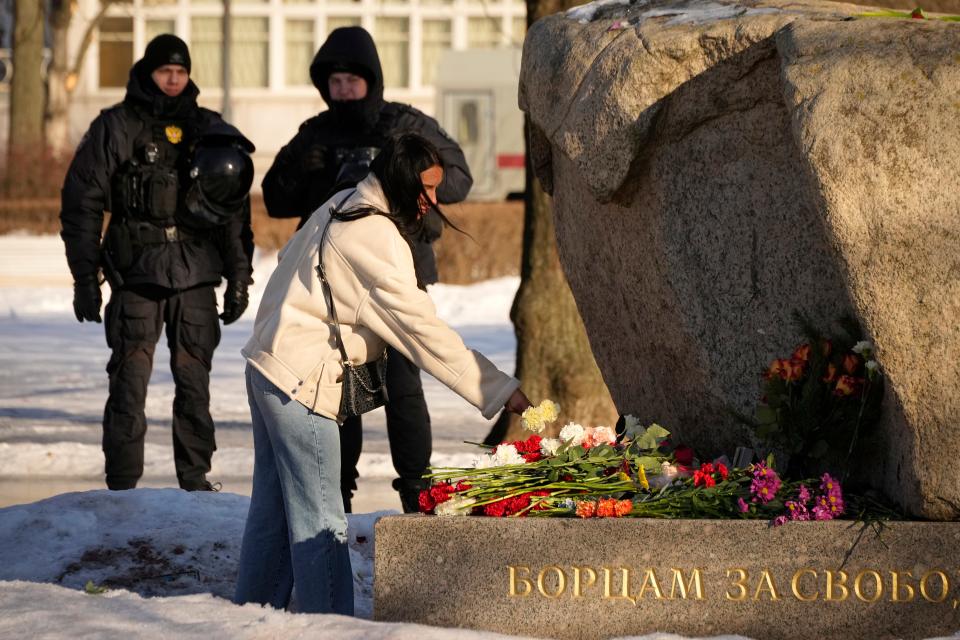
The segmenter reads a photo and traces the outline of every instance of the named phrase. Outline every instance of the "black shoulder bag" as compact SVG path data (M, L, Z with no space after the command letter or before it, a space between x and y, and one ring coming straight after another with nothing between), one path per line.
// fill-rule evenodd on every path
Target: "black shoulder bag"
M338 420L342 421L347 418L358 416L384 405L387 400L387 394L385 384L385 372L387 364L386 348L375 361L356 365L350 362L344 349L338 319L330 286L325 274L322 259L323 242L327 234L330 224L344 203L352 194L348 194L335 208L331 208L330 215L319 243L318 262L316 270L323 287L325 299L330 309L333 320L333 327L343 366L341 402L338 413Z

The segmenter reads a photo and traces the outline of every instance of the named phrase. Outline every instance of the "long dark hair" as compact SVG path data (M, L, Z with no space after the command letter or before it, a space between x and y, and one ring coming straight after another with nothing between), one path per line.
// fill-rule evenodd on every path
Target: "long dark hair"
M350 219L373 213L384 215L392 220L407 239L419 238L423 231L424 221L420 213L421 196L430 202L428 213L432 212L439 217L444 225L460 231L427 196L421 178L421 173L435 166L443 166L438 150L431 142L418 134L407 132L390 137L370 166L370 170L378 179L388 202L389 211L379 211L363 207L341 212L340 217Z

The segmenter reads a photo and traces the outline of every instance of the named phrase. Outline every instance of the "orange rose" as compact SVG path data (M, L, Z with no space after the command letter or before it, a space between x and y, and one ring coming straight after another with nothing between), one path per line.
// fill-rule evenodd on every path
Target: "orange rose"
M857 391L861 379L859 379L849 375L841 375L837 381L837 383L833 393L837 396L844 397L852 395Z
M828 364L826 374L822 377L822 381L826 383L831 383L835 381L837 377L837 369L833 363Z
M783 375L784 380L789 382L798 380L803 377L805 368L805 362L796 359L792 359L786 363Z
M852 375L856 372L860 364L860 357L854 354L845 354L842 365L845 372Z
M774 359L764 375L764 379L771 379L779 377L783 378L783 372L787 361L783 359Z
M791 360L797 360L801 361L805 363L809 360L811 349L810 344L802 344L795 349L791 357Z

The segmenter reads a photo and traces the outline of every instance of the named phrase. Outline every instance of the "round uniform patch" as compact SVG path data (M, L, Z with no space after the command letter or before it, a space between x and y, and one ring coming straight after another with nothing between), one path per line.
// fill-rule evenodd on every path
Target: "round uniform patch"
M165 128L165 133L167 138L170 143L174 144L178 144L182 139L183 132L181 128L175 125L170 125Z

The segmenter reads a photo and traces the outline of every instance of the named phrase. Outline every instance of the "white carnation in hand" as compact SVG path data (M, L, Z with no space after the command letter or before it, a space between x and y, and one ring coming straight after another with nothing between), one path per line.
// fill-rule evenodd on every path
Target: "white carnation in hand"
M564 426L561 430L559 435L561 440L567 443L571 446L577 446L583 443L586 433L586 432L583 426L579 424L571 422Z

